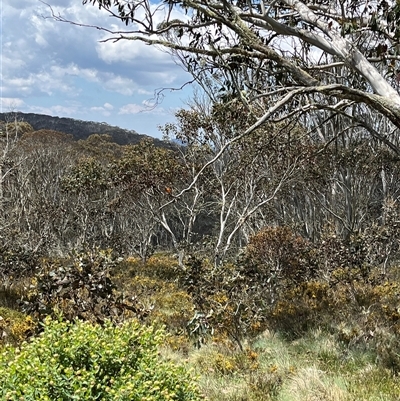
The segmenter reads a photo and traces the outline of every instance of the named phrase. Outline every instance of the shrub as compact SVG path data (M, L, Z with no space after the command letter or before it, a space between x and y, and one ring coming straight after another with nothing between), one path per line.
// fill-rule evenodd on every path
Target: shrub
M39 255L32 251L16 246L4 245L0 245L0 305L11 308L15 308L18 306L18 302L25 290L26 284L30 277L32 277L39 262Z
M137 276L143 276L162 279L165 281L174 281L179 275L178 260L170 255L158 253L158 254L153 255L144 262L139 258L135 257L130 257L120 264L118 271L119 275L122 275L122 279L125 279L127 275L132 277Z
M2 278L7 277L20 278L27 275L31 274L37 266L38 262L38 255L31 251L18 246L12 247L5 245L0 245L0 275Z
M171 256L162 254L156 254L148 259L145 263L138 258L130 257L120 263L113 271L112 279L120 290L124 292L125 296L133 299L137 308L147 311L146 322L157 325L161 324L165 326L167 330L170 334L181 336L186 332L186 325L192 314L194 306L190 295L180 287L176 281L179 274L177 260Z
M16 344L21 342L27 338L32 332L35 328L35 324L33 320L30 316L14 310L9 308L0 307L0 346L6 344Z
M127 282L124 289L127 295L135 296L135 305L141 305L141 308L149 311L146 321L150 321L153 324L161 324L165 326L169 333L178 334L185 332L186 325L191 316L194 307L190 296L184 291L179 288L176 283L171 283L160 279L143 276L136 276Z
M159 356L158 347L166 339L163 331L141 325L136 321L131 321L119 326L112 325L108 320L104 326L78 321L73 323L47 318L44 324L44 330L40 336L34 338L31 342L22 344L21 348L8 348L0 356L0 399L5 400L83 400L87 401L96 400L142 401L173 400L185 401L201 399L194 378L185 369Z
M181 278L181 284L191 296L195 307L195 313L188 326L190 334L197 345L201 345L213 334L221 338L228 338L232 340L241 348L243 338L257 334L266 328L266 312L270 307L271 303L268 279L258 273L258 271L249 269L247 264L241 261L236 264L222 264L215 268L206 260L191 258L186 263L185 275Z
M266 276L269 281L274 283L277 288L282 280L287 280L292 283L302 282L309 278L315 276L315 268L314 261L312 257L312 245L301 237L295 234L290 228L278 226L276 227L266 227L262 230L250 238L246 251L246 262L248 267L256 270L260 276Z
M110 251L95 250L91 252L75 253L69 259L49 261L39 269L32 283L30 293L21 301L22 309L42 321L47 316L54 316L61 311L66 318L70 320L77 318L94 321L101 323L107 318L120 320L127 311L137 317L142 317L148 313L127 302L122 295L117 293L115 284L112 282L110 270L115 266L116 262Z

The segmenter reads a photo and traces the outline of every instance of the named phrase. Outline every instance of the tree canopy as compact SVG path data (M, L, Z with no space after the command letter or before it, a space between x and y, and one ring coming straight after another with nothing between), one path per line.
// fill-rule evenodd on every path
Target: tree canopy
M400 3L395 1L333 0L315 0L307 1L294 0L266 1L252 0L165 0L157 4L147 0L83 0L83 4L91 4L121 21L121 29L112 31L102 27L96 27L108 32L109 36L106 41L134 40L167 48L180 59L200 84L207 83L209 94L220 100L228 101L234 98L239 99L255 117L255 122L244 130L243 135L252 131L270 119L280 120L289 116L313 115L314 126L318 126L321 115L328 120L333 113L352 118L352 123L370 131L374 135L384 137L374 123L363 117L372 112L377 113L389 120L392 129L400 128L400 97L398 90L400 79ZM53 15L56 19L66 21L59 15ZM208 87L212 81L213 91Z

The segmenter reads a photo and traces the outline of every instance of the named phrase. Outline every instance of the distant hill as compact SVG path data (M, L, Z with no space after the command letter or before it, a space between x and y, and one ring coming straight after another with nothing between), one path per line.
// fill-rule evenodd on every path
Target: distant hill
M9 113L0 113L0 119L7 122L12 121L16 118L19 121L24 121L28 123L36 130L47 129L62 132L73 135L75 139L85 139L94 134L109 134L115 142L121 145L132 144L136 144L145 138L149 138L148 136L139 134L136 131L123 129L115 126L111 126L106 123L101 123L90 121L85 121L62 117L56 117L42 114L15 112ZM156 138L152 138L156 146L166 147L168 144Z

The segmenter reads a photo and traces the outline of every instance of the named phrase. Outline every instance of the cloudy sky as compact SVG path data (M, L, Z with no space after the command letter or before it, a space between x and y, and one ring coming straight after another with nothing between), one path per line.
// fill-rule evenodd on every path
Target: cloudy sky
M178 88L190 78L166 53L142 44L128 41L115 43L99 43L106 35L98 30L74 26L43 17L50 15L49 8L39 0L0 0L2 22L1 27L1 112L13 111L32 112L56 116L103 122L129 129L133 129L140 133L161 137L157 126L173 121L174 110L184 106L185 102L190 96L190 88L180 91L165 90L163 102L154 108L150 107L153 103L154 91L161 88ZM70 20L86 24L116 28L115 23L107 14L90 5L83 6L81 0L46 0L53 8L55 12Z

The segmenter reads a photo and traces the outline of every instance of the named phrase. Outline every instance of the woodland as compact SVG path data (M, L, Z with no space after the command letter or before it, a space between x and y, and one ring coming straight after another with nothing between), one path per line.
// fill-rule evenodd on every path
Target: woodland
M65 133L48 130L35 131L26 121L2 122L0 173L0 272L2 279L0 324L7 352L0 359L0 374L18 383L25 381L16 373L21 363L29 373L28 355L38 352L34 360L48 367L47 356L63 369L38 376L42 393L36 398L23 383L16 395L3 379L3 399L61 399L242 400L397 400L400 389L400 285L399 281L400 243L400 140L399 49L400 6L398 2L332 1L216 1L166 0L158 5L148 1L84 0L86 7L93 5L122 24L117 32L98 26L111 41L130 40L163 47L192 74L197 91L187 106L176 112L175 122L159 127L170 147L157 147L149 139L133 145L118 145L107 135L95 134L78 142ZM124 358L131 343L140 344L138 360L153 367L154 375ZM72 344L57 348L59 333L71 333ZM82 26L55 13L49 5L55 21ZM114 341L117 337L115 350L89 347ZM81 373L87 377L85 390L79 387ZM154 354L164 357L158 372ZM39 352L55 342L53 353ZM75 347L79 350L77 360L68 353ZM112 358L94 356L116 352ZM176 377L182 377L182 387L176 386ZM119 376L128 369L130 378ZM127 332L138 333L134 341ZM189 367L198 375L190 377Z

